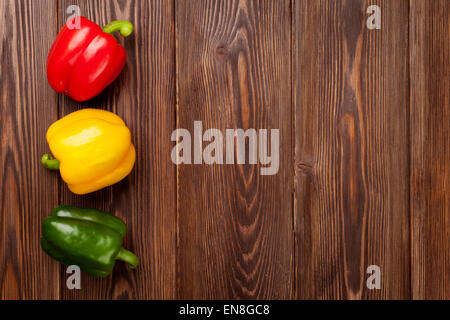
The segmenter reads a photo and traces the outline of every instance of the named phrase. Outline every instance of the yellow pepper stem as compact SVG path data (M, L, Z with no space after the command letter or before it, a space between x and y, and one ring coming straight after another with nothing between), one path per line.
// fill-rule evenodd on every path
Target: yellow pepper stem
M58 170L60 165L60 164L59 160L55 159L52 155L48 154L44 154L41 159L41 163L42 163L44 167L50 170Z

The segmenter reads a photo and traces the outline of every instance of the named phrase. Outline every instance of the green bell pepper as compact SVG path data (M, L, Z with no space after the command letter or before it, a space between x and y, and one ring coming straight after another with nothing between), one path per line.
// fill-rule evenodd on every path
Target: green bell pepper
M85 209L72 206L59 206L52 211L51 215L42 221L42 230L41 245L44 251L53 258L65 264L72 265L78 265L80 269L89 274L96 277L105 277L109 275L113 268L116 260L122 260L128 263L130 268L135 268L138 264L138 258L131 252L122 247L123 238L127 229L125 223L119 218L98 210L92 209Z

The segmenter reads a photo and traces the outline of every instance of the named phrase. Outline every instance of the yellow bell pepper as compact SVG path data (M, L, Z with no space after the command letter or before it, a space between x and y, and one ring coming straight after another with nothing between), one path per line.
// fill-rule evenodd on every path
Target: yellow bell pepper
M108 111L95 109L84 109L70 114L52 124L46 133L47 141L53 156L46 154L42 157L42 163L47 169L60 170L61 176L73 193L82 194L93 192L120 181L128 175L134 166L136 154L135 149L131 141L131 134L124 122L120 117Z

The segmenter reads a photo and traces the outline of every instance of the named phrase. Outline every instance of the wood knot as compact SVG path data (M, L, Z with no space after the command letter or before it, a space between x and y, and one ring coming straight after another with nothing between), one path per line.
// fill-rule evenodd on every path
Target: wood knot
M306 161L300 161L298 162L297 162L295 167L296 169L296 174L308 175L312 175L313 171L313 166L312 162Z
M227 54L227 46L224 44L220 44L222 45L217 46L216 51L217 54L219 55L223 55Z

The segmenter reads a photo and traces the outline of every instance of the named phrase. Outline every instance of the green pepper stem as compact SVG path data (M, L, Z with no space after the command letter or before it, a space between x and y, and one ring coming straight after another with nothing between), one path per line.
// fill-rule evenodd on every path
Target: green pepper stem
M125 37L129 36L133 31L134 27L132 23L128 21L123 21L117 20L119 21L114 21L109 23L105 26L102 28L103 32L111 34L117 31L120 31L120 34Z
M44 154L41 159L41 163L42 163L44 167L50 170L58 170L60 166L60 164L59 160L55 159L52 155L48 154Z
M136 268L139 263L139 260L136 255L135 255L131 252L123 248L121 248L116 258L116 260L120 260L124 261L128 263L129 268L133 269Z

